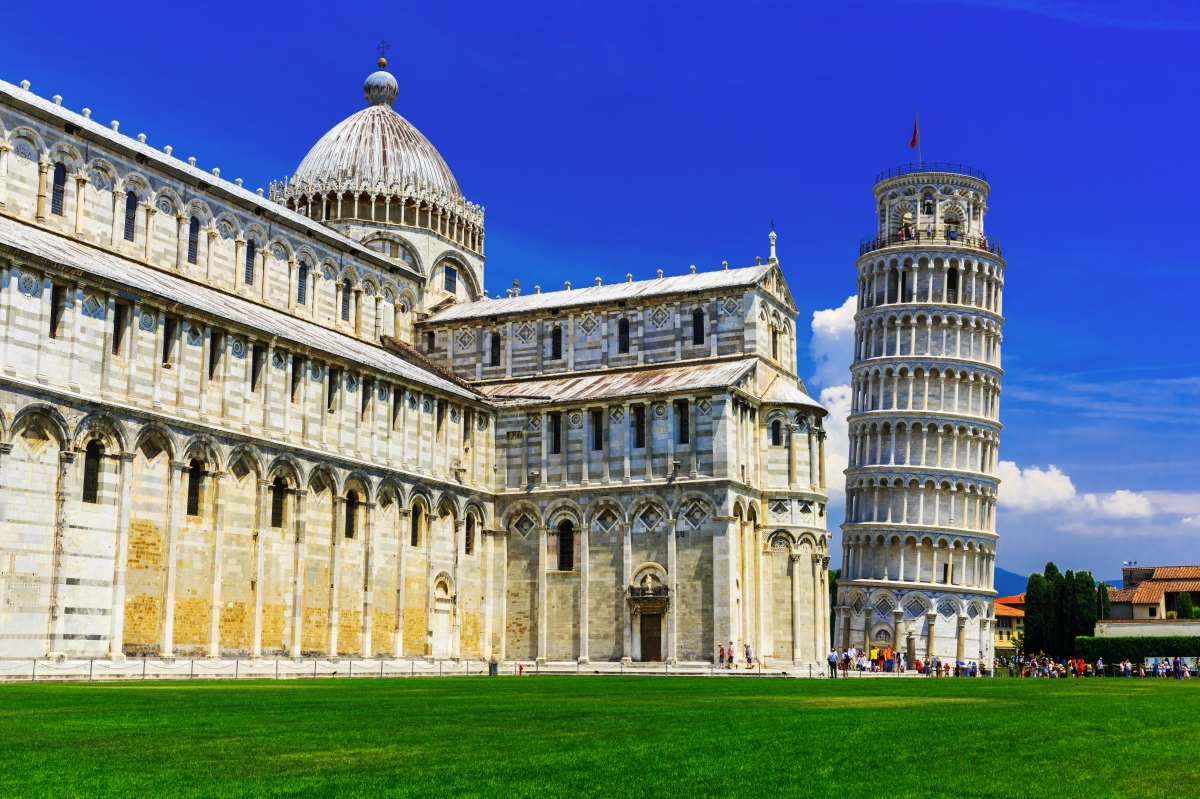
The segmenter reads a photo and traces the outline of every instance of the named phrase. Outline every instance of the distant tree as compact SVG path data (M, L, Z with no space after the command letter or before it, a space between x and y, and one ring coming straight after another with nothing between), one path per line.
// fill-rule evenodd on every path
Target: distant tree
M830 627L830 635L832 640L833 631L836 629L837 582L841 575L841 570L828 570L829 601L830 617L829 621Z
M1097 616L1098 620L1107 620L1111 618L1111 609L1108 588L1104 582L1101 582L1096 589L1097 607Z
M1025 644L1025 635L1023 632L1019 632L1012 638L1012 644L1017 652L1022 652L1026 651Z
M1045 652L1047 648L1046 627L1047 597L1048 587L1045 578L1039 573L1034 573L1028 578L1025 599L1025 634L1024 639L1025 647L1024 651L1031 653Z
M1066 643L1069 654L1075 655L1075 641L1077 636L1093 636L1095 632L1097 613L1094 600L1096 591L1094 578L1089 571L1081 571L1075 573L1073 612L1073 628L1068 637Z
M1043 643L1044 651L1051 656L1057 657L1061 655L1064 624L1063 614L1064 602L1064 576L1053 562L1048 562L1043 572L1046 584L1043 617L1044 638Z
M1187 619L1196 617L1190 593L1186 591L1180 591L1177 596L1177 617L1183 619Z

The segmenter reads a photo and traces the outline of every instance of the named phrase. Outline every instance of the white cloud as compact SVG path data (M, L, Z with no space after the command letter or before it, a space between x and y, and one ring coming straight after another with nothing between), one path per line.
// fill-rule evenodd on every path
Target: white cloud
M846 383L853 358L854 328L854 317L856 310L856 297L851 295L840 307L815 311L811 322L812 338L810 345L810 354L817 369L811 379L816 386L829 387Z
M1001 480L1000 505L1006 509L1020 513L1061 513L1075 516L1077 521L1080 515L1113 519L1126 519L1149 518L1155 514L1155 506L1147 495L1124 489L1109 494L1079 493L1070 477L1052 464L1045 469L1034 466L1022 469L1013 461L1000 461L998 471Z

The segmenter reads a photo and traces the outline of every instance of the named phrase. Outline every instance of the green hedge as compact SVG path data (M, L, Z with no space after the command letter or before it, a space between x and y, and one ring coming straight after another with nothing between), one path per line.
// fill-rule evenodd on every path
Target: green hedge
M1143 662L1147 657L1200 657L1200 636L1165 636L1159 637L1141 636L1119 637L1101 637L1079 636L1075 639L1075 654L1088 662L1094 662L1099 658L1103 658L1107 666L1127 659L1135 663Z

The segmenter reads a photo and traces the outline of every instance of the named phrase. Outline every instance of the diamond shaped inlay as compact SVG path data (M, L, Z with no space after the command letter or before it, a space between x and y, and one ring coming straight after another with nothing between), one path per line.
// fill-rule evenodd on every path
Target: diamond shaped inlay
M516 329L516 336L523 342L528 343L532 338L536 331L534 327L528 323L524 323Z
M643 527L648 530L652 529L664 518L663 514L659 512L657 508L653 506L648 506L639 516L638 518Z
M657 327L664 327L670 319L670 312L664 307L661 306L654 309L650 314L650 321Z
M580 328L584 334L590 336L597 328L599 324L593 316L586 316L580 324Z
M523 538L527 538L536 526L534 522L527 515L523 514L512 525L514 530Z

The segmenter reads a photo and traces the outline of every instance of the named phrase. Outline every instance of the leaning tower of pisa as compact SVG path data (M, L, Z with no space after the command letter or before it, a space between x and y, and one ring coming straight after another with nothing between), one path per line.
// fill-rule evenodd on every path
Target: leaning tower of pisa
M909 666L934 654L944 662L992 662L996 498L1004 263L998 244L987 237L984 226L989 186L981 172L961 165L924 163L881 172L873 189L879 230L860 244L851 409L841 578L838 583L835 644L843 648L891 645L907 655Z

